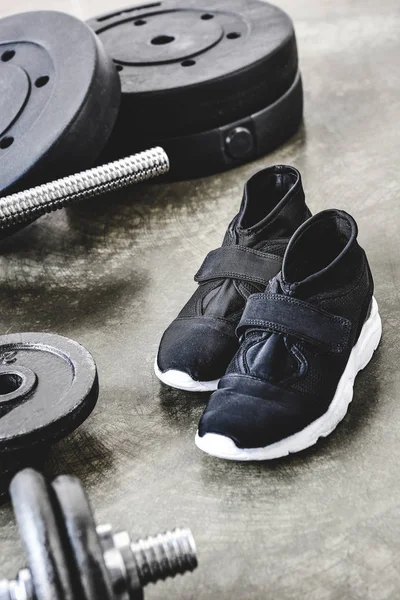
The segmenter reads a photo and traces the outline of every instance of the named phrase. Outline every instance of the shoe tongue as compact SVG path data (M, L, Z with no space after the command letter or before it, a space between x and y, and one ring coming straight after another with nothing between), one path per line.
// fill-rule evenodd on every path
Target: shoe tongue
M233 232L236 238L235 243L252 247L267 239L286 238L291 236L304 219L305 207L304 193L302 187L300 175L293 167L281 165L268 168L256 173L245 185L241 207L238 215L233 224Z

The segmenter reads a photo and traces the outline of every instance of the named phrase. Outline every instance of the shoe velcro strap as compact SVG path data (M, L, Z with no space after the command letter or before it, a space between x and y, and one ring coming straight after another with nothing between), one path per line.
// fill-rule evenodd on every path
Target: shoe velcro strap
M254 294L249 297L237 330L239 336L248 328L263 329L270 332L290 335L312 344L320 346L331 352L340 353L346 348L349 342L351 330L351 322L347 319L334 315L306 302L287 296L277 294L268 293L264 294Z
M237 279L266 285L270 279L279 273L282 263L282 259L278 256L238 245L231 246L223 246L209 253L195 276L195 281L202 282L215 279L228 278Z

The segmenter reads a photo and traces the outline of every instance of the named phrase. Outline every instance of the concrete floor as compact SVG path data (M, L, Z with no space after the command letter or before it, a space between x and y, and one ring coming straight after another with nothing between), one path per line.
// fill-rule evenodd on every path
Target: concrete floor
M305 126L290 142L270 156L227 173L193 182L138 187L43 218L1 245L0 331L53 331L78 340L92 351L99 368L101 390L98 407L83 427L53 450L46 467L47 474L72 473L82 477L100 522L110 522L139 536L177 525L190 525L197 541L200 565L196 573L147 589L146 599L171 597L178 599L385 600L400 597L400 481L399 472L400 424L400 320L398 308L400 289L399 233L400 219L400 177L397 162L400 150L399 0L280 0L276 3L291 13L296 26L305 91ZM331 437L305 453L265 464L234 464L210 458L196 449L192 438L207 398L163 388L153 373L153 362L161 333L194 289L192 277L207 252L219 245L227 223L238 208L244 181L257 169L276 162L294 164L303 174L308 203L314 212L329 207L343 208L354 215L373 270L384 329L383 341L371 365L358 377L354 400L346 418ZM87 18L115 6L110 0L0 1L0 11L5 14L30 8L59 8ZM24 561L9 506L0 508L0 576L12 575Z

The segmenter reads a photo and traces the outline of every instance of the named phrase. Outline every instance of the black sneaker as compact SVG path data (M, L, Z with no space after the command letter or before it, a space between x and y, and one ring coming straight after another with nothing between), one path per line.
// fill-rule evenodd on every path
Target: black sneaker
M219 381L238 348L238 343L235 332L249 295L265 289L267 282L280 271L282 260L288 241L294 232L311 214L306 205L300 175L295 168L288 166L273 166L257 173L246 183L240 210L229 226L221 247L209 253L195 277L200 286L162 337L155 366L156 374L162 382L175 388L193 391L207 391L216 389Z
M250 295L237 331L241 344L218 388L212 395L200 422L196 443L199 448L213 456L236 460L265 460L281 457L307 448L332 432L345 415L353 394L353 385L357 373L367 365L380 341L381 325L377 304L373 296L373 281L365 253L357 241L357 225L351 216L340 210L327 210L312 217L297 230L290 241L285 254L281 273L268 283L265 293Z

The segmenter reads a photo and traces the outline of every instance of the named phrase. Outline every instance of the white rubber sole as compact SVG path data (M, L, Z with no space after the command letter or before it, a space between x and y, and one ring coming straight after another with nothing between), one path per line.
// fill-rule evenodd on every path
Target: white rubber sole
M159 368L156 360L154 364L154 370L157 377L165 384L171 387L181 390L195 392L205 392L214 391L218 388L219 379L215 380L202 382L203 381L197 381L193 379L186 373L176 370L169 370L163 373Z
M209 433L200 438L197 432L195 442L201 450L215 457L231 460L243 461L270 460L286 456L291 453L295 453L305 449L315 444L319 438L328 436L345 416L353 396L353 387L356 376L369 362L381 339L382 326L376 301L373 297L371 313L364 325L358 340L351 352L348 362L339 382L333 399L326 413L300 431L282 440L264 447L242 449L237 447L231 439L219 434Z

